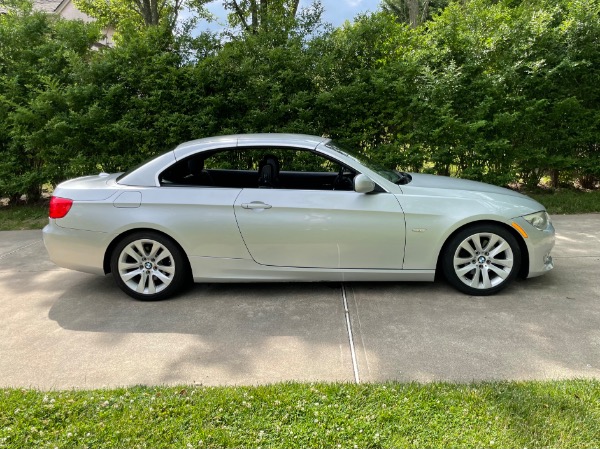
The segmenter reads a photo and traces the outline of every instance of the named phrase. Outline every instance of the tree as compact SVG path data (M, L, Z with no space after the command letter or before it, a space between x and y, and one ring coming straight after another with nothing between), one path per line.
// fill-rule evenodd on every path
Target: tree
M432 17L432 15L444 9L448 4L450 0L383 0L382 5L383 10L396 16L399 22L410 24L410 26L414 28Z
M70 132L69 112L82 107L76 97L69 98L66 94L68 87L73 85L73 72L95 53L92 49L92 44L98 41L100 33L97 25L60 19L41 12L32 12L31 4L23 4L19 8L11 9L5 14L0 14L0 195L16 199L25 193L30 201L39 198L44 183L54 183L64 178L70 161L74 154L69 146Z
M118 28L134 27L138 28L142 27L164 25L171 29L175 28L180 13L185 7L194 11L198 17L209 17L204 5L212 0L75 0L77 7L90 16L98 20L101 25L105 27L110 26Z
M298 25L306 29L312 29L320 20L323 9L320 0L315 0L306 8L299 9L300 0L223 0L223 6L230 11L229 20L234 27L240 27L243 32L254 34L275 31L288 31Z

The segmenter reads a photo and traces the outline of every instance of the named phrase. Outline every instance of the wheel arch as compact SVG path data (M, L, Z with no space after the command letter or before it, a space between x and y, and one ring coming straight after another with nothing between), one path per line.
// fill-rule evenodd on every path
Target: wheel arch
M512 234L515 238L519 246L521 253L521 264L518 276L521 278L526 278L529 272L529 251L526 243L522 235L517 230L503 222L491 220L479 220L464 224L453 231L445 240L437 256L436 270L436 274L441 274L442 272L441 267L442 259L448 245L455 235L467 228L474 226L485 224L491 224L500 226Z
M111 273L111 257L115 248L123 239L132 234L140 232L151 232L159 234L171 240L178 248L181 252L187 265L188 272L191 273L191 265L187 253L175 238L163 231L152 228L134 228L125 231L115 237L108 246L104 254L103 263L103 268L105 275Z

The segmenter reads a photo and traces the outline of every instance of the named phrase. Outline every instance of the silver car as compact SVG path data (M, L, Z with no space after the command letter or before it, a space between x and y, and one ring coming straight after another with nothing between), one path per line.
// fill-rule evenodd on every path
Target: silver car
M169 298L192 280L199 282L328 281L433 281L437 270L441 270L451 285L469 295L490 295L503 289L516 277L536 277L554 268L551 253L556 234L543 205L523 195L503 188L467 180L382 169L356 153L343 149L330 139L304 135L274 134L218 136L185 143L122 174L102 174L69 180L56 187L50 205L50 219L42 234L50 257L58 266L101 275L112 273L118 286L127 294L142 301Z

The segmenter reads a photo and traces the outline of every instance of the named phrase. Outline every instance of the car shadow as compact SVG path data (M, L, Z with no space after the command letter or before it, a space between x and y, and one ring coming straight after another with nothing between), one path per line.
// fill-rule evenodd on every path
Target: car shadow
M295 283L261 284L198 284L173 299L156 302L143 302L132 299L119 290L110 277L83 277L57 299L49 310L49 317L65 330L74 331L73 338L82 338L90 348L116 363L136 363L139 367L155 373L149 382L178 383L191 381L212 384L263 383L290 380L351 380L352 372L340 285ZM121 375L125 383L140 376L138 369ZM140 347L136 353L130 353L132 347ZM119 355L125 351L129 356Z
M134 300L120 291L110 276L102 277L89 277L75 285L54 302L48 316L66 330L93 332L142 333L171 333L228 336L232 331L243 329L247 332L268 335L310 335L312 329L322 326L327 327L341 310L340 284L318 283L196 284L180 295L168 300L147 302Z

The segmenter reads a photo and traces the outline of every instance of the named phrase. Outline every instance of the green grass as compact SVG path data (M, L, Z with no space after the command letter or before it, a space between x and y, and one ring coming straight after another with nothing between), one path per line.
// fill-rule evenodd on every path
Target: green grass
M290 448L476 447L534 448L539 447L597 447L600 443L600 381L576 380L548 382L504 382L463 385L439 383L429 384L282 384L254 387L140 387L112 390L42 392L33 390L0 389L0 448L81 448L85 447L124 448L204 447L233 448L283 447Z
M526 192L526 194L544 205L550 214L569 214L592 213L596 213L600 212L600 191L594 191L588 192L571 189L566 189L553 192L538 192L532 193Z
M48 204L37 204L35 205L26 205L4 206L0 206L0 231L11 230L21 230L42 229L48 222Z

